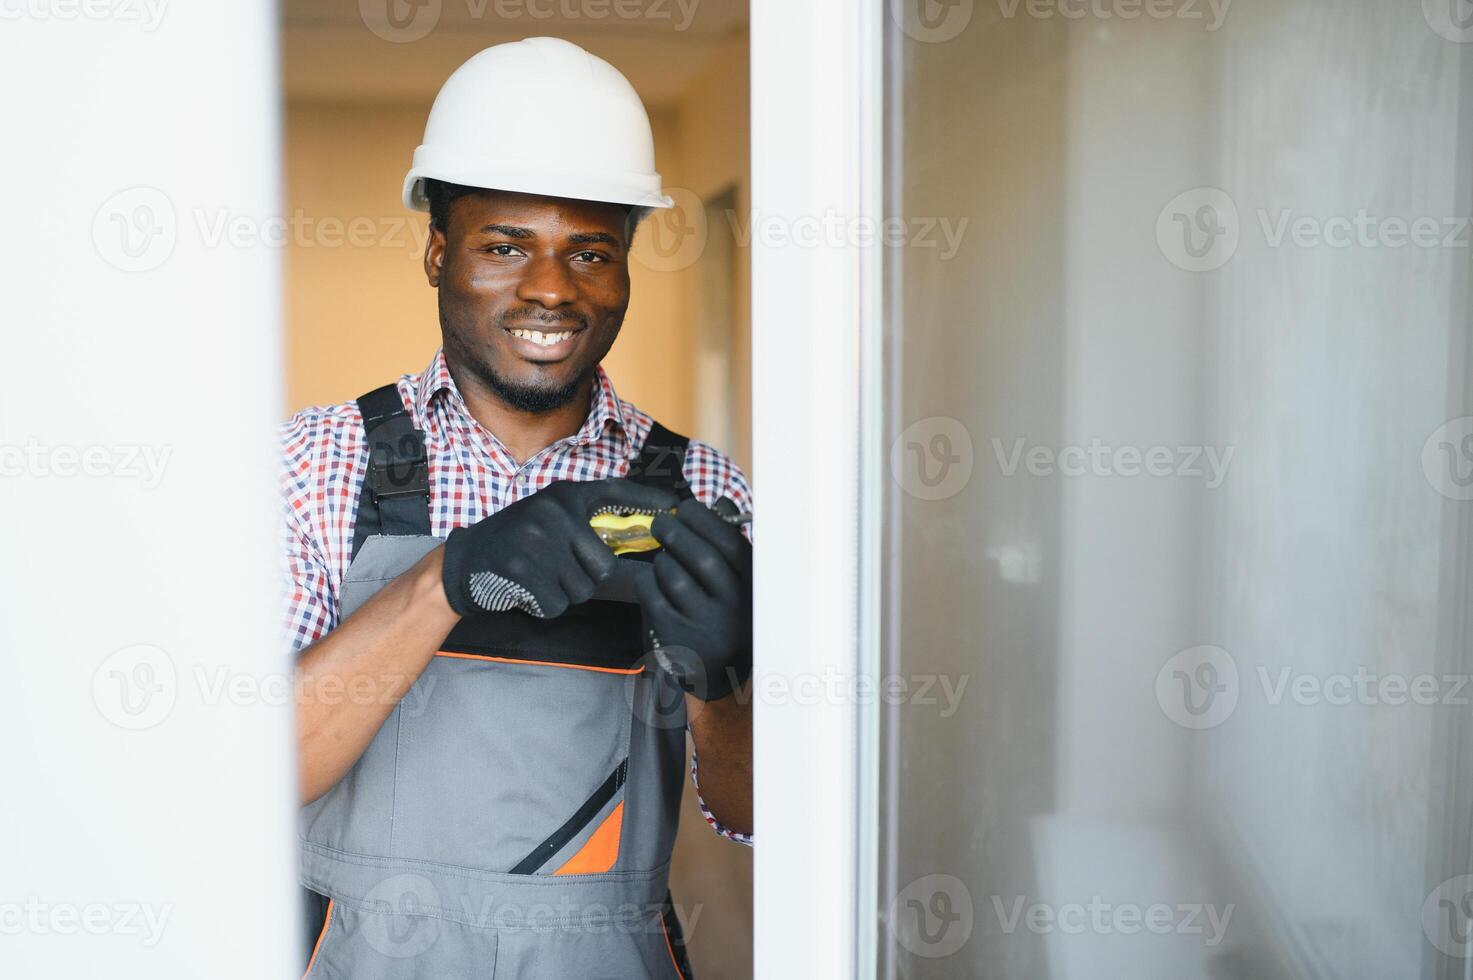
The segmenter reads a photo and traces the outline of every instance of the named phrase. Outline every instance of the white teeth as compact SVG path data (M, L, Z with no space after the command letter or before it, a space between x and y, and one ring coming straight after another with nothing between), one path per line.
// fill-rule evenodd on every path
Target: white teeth
M571 332L545 333L538 331L518 328L514 328L509 331L513 336L531 341L541 346L552 346L571 336Z

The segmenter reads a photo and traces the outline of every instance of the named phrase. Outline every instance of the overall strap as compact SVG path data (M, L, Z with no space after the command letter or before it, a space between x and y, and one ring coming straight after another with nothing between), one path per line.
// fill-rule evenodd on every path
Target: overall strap
M423 431L414 427L412 418L404 406L396 383L390 383L359 397L357 401L362 417L368 452L368 469L359 494L352 553L355 557L367 538L373 535L430 535L428 463Z
M631 464L625 477L636 482L671 491L683 500L693 496L683 471L684 461L689 441L687 437L673 432L657 422L652 422L652 426L638 457Z

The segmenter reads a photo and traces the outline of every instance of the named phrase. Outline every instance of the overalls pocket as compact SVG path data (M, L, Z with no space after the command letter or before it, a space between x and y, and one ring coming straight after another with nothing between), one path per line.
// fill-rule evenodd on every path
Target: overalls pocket
M393 856L486 871L541 874L612 871L619 857L625 785L629 761L633 686L642 667L555 663L516 655L526 651L468 652L447 649L437 655L400 706L395 759L390 851Z
M303 980L414 980L430 976L440 980L488 980L495 976L498 944L496 930L479 928L435 916L405 912L388 904L378 909L345 905L335 901L330 907L326 924Z
M682 954L675 952L657 912L617 923L591 922L577 928L554 930L503 930L499 932L497 967L494 980L632 980L693 980Z

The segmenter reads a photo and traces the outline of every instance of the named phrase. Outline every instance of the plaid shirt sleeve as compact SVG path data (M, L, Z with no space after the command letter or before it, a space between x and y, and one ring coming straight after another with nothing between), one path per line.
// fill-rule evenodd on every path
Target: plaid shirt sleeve
M723 496L728 497L743 512L752 512L752 493L745 475L733 461L709 445L692 439L689 445L683 471L695 497L708 506L712 506ZM692 743L690 775L694 786L700 811L710 826L720 835L730 840L751 846L753 842L753 835L736 833L717 821L700 794L697 756ZM748 523L743 530L750 540L752 536L752 525Z
M289 649L297 653L335 628L337 604L334 593L332 568L314 528L319 524L320 496L317 492L319 476L315 458L324 444L324 437L331 439L332 420L324 413L307 409L281 426L282 465L281 476L285 601L284 639Z

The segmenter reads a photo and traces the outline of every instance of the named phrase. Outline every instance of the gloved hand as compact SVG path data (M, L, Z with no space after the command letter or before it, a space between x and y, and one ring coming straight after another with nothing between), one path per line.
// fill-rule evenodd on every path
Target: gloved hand
M540 618L556 618L571 605L585 602L592 596L596 585L613 573L618 560L587 523L597 509L608 506L657 512L674 507L678 499L671 493L623 479L589 481L558 481L472 525L452 531L444 545L443 584L451 607L463 616L520 609Z
M674 515L660 514L650 528L663 547L653 560L653 571L638 581L639 597L661 666L671 671L683 689L708 702L725 697L750 676L752 651L752 547L739 528L727 522L694 498L681 501Z

